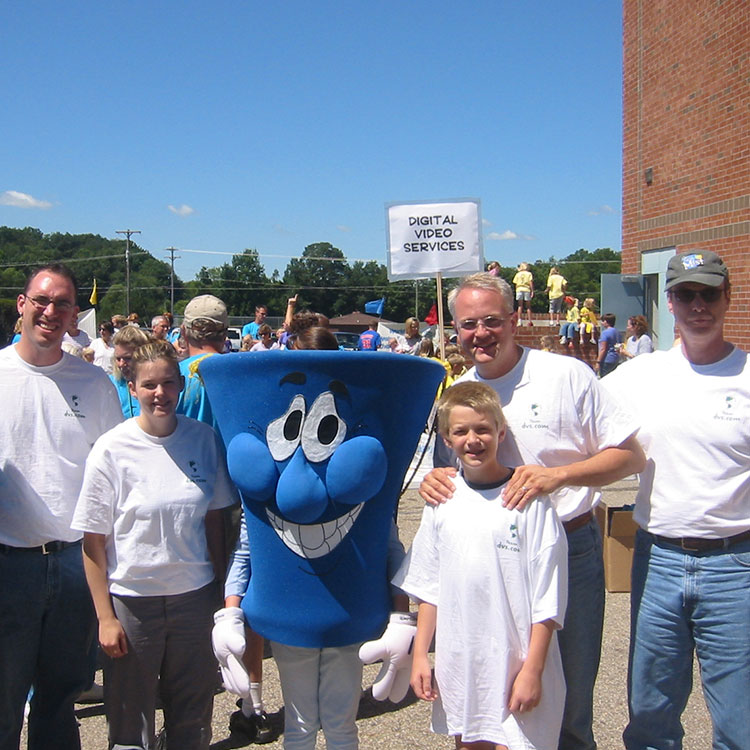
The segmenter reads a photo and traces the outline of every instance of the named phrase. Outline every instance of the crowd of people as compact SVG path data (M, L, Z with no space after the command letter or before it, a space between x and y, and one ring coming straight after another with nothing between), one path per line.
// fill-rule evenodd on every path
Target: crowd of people
M408 610L407 593L418 606L416 628L406 611L396 623L407 636L388 658L395 669L408 669L415 695L433 703L433 730L454 736L457 748L593 750L593 690L599 665L604 611L602 541L593 513L604 485L637 472L641 476L634 517L639 526L634 559L628 694L630 720L623 735L627 750L679 747L695 651L718 748L747 748L749 640L743 636L750 616L750 449L744 419L749 403L747 355L724 338L724 323L731 296L728 268L715 252L678 252L668 263L665 292L681 338L672 350L639 357L653 349L643 316L630 317L625 345L616 341L614 316L602 315L597 374L579 360L521 347L516 341L518 291L491 272L466 276L448 296L458 344L445 354L433 466L419 488L426 505L414 544L391 580L400 599L393 609ZM156 748L154 713L158 702L164 707L166 747L208 748L218 660L227 685L244 699L229 725L259 744L273 739L262 699L262 641L239 609L247 582L231 565L253 557L242 531L230 565L239 504L200 369L204 359L226 353L227 308L219 298L204 294L189 301L177 330L167 314L154 317L148 333L122 315L101 323L94 342L77 328L77 282L70 269L55 263L32 272L18 297L19 339L0 352L0 393L7 407L0 429L0 750L17 750L27 702L30 750L79 749L73 702L92 683L98 642L102 655L110 748ZM314 748L320 714L346 719L345 733L322 726L330 750L352 750L358 746L353 715L337 701L322 711L318 680L295 684L297 655L286 661L286 748ZM254 343L249 349L338 349L323 314L296 310L296 297L289 299L284 329L274 343L262 304L244 333ZM432 341L421 336L415 319L393 349L436 359ZM557 326L566 287L552 271L548 285L551 321ZM217 648L217 631L244 637L242 665L230 665L231 648ZM573 324L588 326L593 309L587 299ZM300 707L313 701L317 712L311 721ZM610 354L633 361L613 369ZM435 636L435 673L427 653ZM378 349L371 326L366 351Z

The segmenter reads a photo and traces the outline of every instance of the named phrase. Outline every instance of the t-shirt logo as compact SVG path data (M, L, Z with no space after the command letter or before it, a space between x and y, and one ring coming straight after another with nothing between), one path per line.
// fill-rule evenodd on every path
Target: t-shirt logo
M80 397L72 393L69 398L70 405L71 409L66 409L63 416L69 417L73 417L79 419L86 419L85 415L80 410Z
M186 480L189 482L198 484L206 482L206 478L202 477L197 463L195 460L189 460L188 463L190 473Z
M717 404L713 419L732 422L739 422L741 418L736 408L738 405L735 397L731 395L725 395Z
M510 536L496 544L496 548L513 553L519 553L520 550L518 542L517 525L512 523L509 528Z

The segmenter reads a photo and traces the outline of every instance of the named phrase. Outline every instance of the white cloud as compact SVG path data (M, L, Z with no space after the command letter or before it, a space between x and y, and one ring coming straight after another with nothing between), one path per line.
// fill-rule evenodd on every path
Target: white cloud
M604 204L595 209L593 209L587 212L587 215L591 216L608 215L614 214L618 212L612 207L606 204Z
M488 220L484 218L482 220L482 225L486 227L492 226L492 223Z
M534 240L533 236L521 234L515 232L507 228L504 232L491 232L486 235L487 240L495 241L518 240Z
M31 209L39 209L46 210L52 207L52 203L47 201L39 200L28 194L13 190L8 190L0 194L0 205Z
M336 227L339 231L344 232L351 232L351 228L345 225L337 225Z
M178 206L170 205L168 207L169 211L177 215L182 217L186 217L194 213L195 211L192 207L186 204L182 204Z

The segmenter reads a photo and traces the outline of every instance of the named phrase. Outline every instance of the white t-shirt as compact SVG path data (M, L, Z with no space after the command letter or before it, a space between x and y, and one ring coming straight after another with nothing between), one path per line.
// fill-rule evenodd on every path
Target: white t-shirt
M642 424L637 436L647 456L647 466L641 475L634 516L637 523L649 532L670 537L724 537L750 530L750 367L747 354L736 348L724 359L709 365L693 365L685 357L679 346L665 352L658 351L647 357L639 357L619 367L602 381L604 386L624 402Z
M92 341L90 346L94 352L94 357L93 364L101 368L108 374L113 374L114 352L114 347L108 346L102 338L97 338Z
M111 592L118 595L145 596L173 595L195 590L211 582L215 574L208 554L205 530L205 516L208 511L229 506L238 501L236 490L229 480L223 452L212 427L180 415L175 431L167 437L159 438L145 433L132 418L119 425L96 442L87 461L83 485L72 524L78 531L106 534L107 572Z
M83 330L79 328L79 332L74 336L66 332L63 338L63 342L67 341L71 342L80 349L91 346L91 340L88 334Z
M565 697L565 684L556 636L551 641L543 674L541 703L531 712L517 716L507 710L512 685L528 653L532 624L550 620L563 624L567 595L567 544L565 534L548 498L538 498L523 511L503 509L500 488L473 490L458 476L454 495L449 503L424 508L421 524L409 552L393 583L414 597L437 606L435 671L440 697L433 705L433 731L462 736L465 741L485 740L515 748L557 748Z
M639 337L633 336L627 338L625 346L628 352L634 357L645 353L649 353L653 352L653 346L651 338L647 334L643 334Z
M637 422L616 404L616 400L601 388L591 368L571 357L524 348L520 360L509 373L497 379L482 379L474 367L456 382L477 381L491 386L499 396L508 425L507 437L499 445L498 460L501 465L512 467L528 464L536 464L548 467L562 466L594 456L606 448L620 445L637 430ZM602 495L598 487L564 487L549 495L562 521L570 520L590 510L599 502ZM435 451L435 465L455 465L455 458L439 439Z
M65 353L57 364L43 367L31 366L17 354L15 345L0 350L0 402L3 408L0 423L0 543L16 547L35 547L54 540L75 541L82 535L70 529L70 524L83 477L85 460L92 446L101 435L122 420L118 397L110 380L101 370L82 360Z
M253 352L277 350L281 348L278 342L273 342L270 347L266 347L261 341L259 341L251 347L249 351Z

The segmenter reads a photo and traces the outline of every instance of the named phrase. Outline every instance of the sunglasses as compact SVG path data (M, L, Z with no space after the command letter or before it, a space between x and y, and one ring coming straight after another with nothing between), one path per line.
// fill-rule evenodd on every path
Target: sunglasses
M698 290L680 288L671 290L670 294L682 304L689 304L693 302L696 296L700 296L704 303L711 304L715 302L721 297L724 292L724 287L708 287Z

